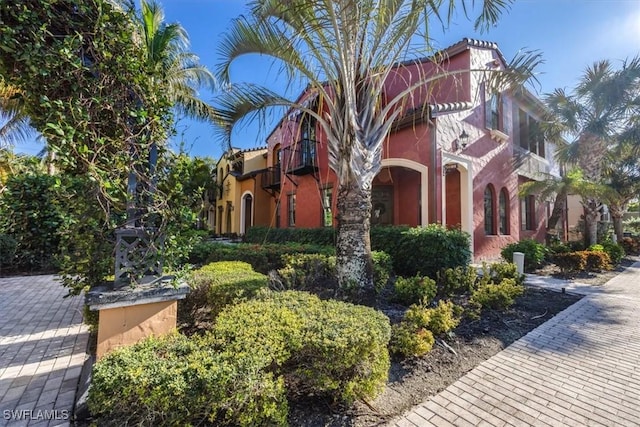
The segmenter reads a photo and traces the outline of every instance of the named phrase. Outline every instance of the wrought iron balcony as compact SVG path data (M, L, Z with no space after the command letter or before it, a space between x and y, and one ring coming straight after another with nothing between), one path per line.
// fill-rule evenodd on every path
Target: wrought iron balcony
M279 191L281 184L281 170L280 165L276 165L278 166L268 168L262 172L261 183L262 188L266 190L272 190Z
M303 175L313 173L318 170L316 157L317 153L316 150L317 142L314 140L306 139L302 139L295 145L285 148L285 156L284 156L287 166L286 173L294 175Z

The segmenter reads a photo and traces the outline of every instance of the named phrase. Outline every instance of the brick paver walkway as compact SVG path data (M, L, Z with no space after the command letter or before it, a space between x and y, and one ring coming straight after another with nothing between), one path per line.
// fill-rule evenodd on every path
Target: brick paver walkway
M417 406L389 424L397 427L414 426L634 426L640 425L640 262L636 264L601 287L578 286L571 291L587 294L584 298L480 365L440 393Z
M0 278L0 426L68 426L71 415L77 386L86 354L88 335L86 326L82 324L82 313L83 299L79 297L62 299L67 292L51 275L22 277Z

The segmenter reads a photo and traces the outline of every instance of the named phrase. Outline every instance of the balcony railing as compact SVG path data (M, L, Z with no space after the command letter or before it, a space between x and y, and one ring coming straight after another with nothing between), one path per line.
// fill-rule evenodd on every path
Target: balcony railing
M279 191L281 184L281 170L280 165L276 165L278 166L268 168L262 172L261 184L263 189L268 190L274 190Z
M293 146L285 148L285 156L284 156L287 166L286 173L294 175L301 175L313 173L317 170L316 148L317 144L315 140L303 139Z

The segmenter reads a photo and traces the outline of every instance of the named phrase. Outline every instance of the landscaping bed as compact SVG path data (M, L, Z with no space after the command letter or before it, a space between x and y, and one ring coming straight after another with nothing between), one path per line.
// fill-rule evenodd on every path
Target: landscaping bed
M594 285L603 285L614 277L621 273L626 268L630 266L634 263L640 260L640 256L628 255L622 259L619 265L610 270L596 273L595 272L581 271L570 275L564 274L556 264L551 263L547 263L534 271L533 274L544 276L549 276L561 279L569 279L576 282L584 283Z
M446 343L455 353L445 347L438 339L432 350L423 357L402 360L392 359L388 383L384 390L376 399L369 402L358 401L350 407L331 406L329 402L314 398L291 402L289 424L293 426L370 426L381 425L428 398L443 390L476 366L502 350L512 343L572 304L578 301L581 297L534 288L527 287L525 293L517 299L515 304L505 312L488 312L478 320L464 319L451 335L446 339Z

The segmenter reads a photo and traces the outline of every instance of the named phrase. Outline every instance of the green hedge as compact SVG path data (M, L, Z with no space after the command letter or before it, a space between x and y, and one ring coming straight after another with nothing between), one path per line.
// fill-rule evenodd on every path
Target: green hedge
M13 265L17 247L17 242L14 238L9 235L5 234L0 234L0 272L3 267L8 267Z
M468 233L455 229L449 230L438 224L431 224L424 227L410 228L402 233L396 248L391 254L394 260L394 269L397 275L408 277L419 274L435 278L441 269L452 268L469 265L471 259L470 242L470 237Z
M242 354L250 352L266 359L266 364L276 376L283 375L289 388L289 393L329 397L336 401L351 402L358 398L371 398L381 391L387 379L389 364L387 346L390 335L389 319L381 313L370 308L332 300L324 301L308 293L294 291L262 293L259 298L226 309L219 316L212 333L217 345L232 353Z
M282 256L292 254L299 254L303 253L312 254L316 253L328 255L332 255L336 252L332 247L304 244L291 243L287 244L233 244L214 242L204 242L197 245L188 260L194 264L200 264L221 261L243 261L251 264L255 271L265 274L272 270L276 270L284 267Z
M103 426L144 425L164 426L185 425L227 425L232 426L285 425L288 409L283 379L264 370L264 360L247 351L240 353L218 353L203 339L174 334L161 338L151 337L132 346L115 350L95 364L89 393L88 404L95 424Z
M519 242L510 244L504 247L501 252L503 259L507 262L513 262L513 252L520 252L524 254L524 265L525 271L529 272L534 270L539 267L544 260L547 250L545 246L532 239L524 239Z
M324 246L331 246L335 245L336 231L333 227L311 228L276 228L255 226L250 228L244 236L244 241L248 243L260 244L271 243L292 243L308 244Z

